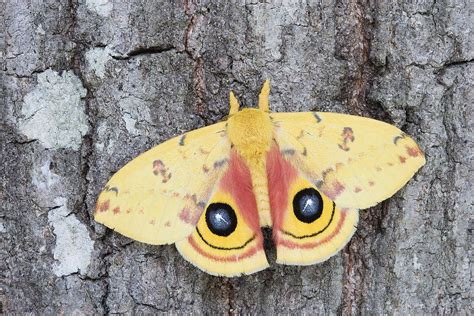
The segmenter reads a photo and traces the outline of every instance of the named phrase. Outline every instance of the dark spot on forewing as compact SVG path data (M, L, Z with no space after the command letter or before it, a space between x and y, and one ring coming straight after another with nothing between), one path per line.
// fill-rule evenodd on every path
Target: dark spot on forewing
M303 130L302 129L296 138L298 140L299 140L305 136L305 134Z
M354 133L351 127L344 127L342 134L341 133L342 139L342 143L337 145L340 147L339 148L345 151L349 151L350 150L349 143L351 143L355 141Z
M281 151L282 156L283 155L286 155L291 156L295 154L295 150L293 149L285 149Z
M104 189L104 191L109 192L115 192L116 195L118 195L118 191L119 191L117 187L110 187L107 185Z
M312 112L312 113L315 118L318 124L319 123L322 121L322 120L319 115L315 112Z
M348 147L346 147L340 144L338 144L339 148L345 151L349 151L351 149Z
M325 183L321 180L319 180L315 182L314 184L319 190L324 184Z
M405 138L406 136L406 134L405 133L401 133L400 135L394 137L393 142L396 146L398 144L396 143L400 140Z
M207 150L202 148L201 146L199 149L199 150L201 154L206 155L210 154L210 151Z
M200 209L204 209L206 205L206 202L202 201L199 201L197 204L197 205Z
M214 162L214 166L213 164L214 169L220 168L221 167L227 163L228 159L226 158L219 160Z
M185 134L183 135L182 135L179 141L179 145L182 146L186 145L185 144L185 142L186 134Z
M164 183L168 182L171 178L172 175L168 168L166 168L165 163L164 165L163 161L158 159L153 161L153 171L154 175L163 177L162 178L162 182Z
M322 178L325 179L328 175L329 174L332 172L334 172L334 170L331 166L330 168L328 168L322 171Z

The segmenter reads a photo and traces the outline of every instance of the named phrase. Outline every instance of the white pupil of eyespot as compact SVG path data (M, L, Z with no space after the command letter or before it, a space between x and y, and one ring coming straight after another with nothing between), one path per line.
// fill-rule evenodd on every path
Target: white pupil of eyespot
M223 214L217 213L215 216L217 221L221 221L227 224L229 224L229 222L221 215Z
M310 199L307 199L305 203L304 207L302 211L304 213L306 213L306 209L309 207L312 207L314 205L314 201Z
M318 207L319 203L315 198L314 196L310 195L305 195L307 196L303 196L300 203L301 207L301 213L305 215L306 216L311 216L315 214L318 210Z

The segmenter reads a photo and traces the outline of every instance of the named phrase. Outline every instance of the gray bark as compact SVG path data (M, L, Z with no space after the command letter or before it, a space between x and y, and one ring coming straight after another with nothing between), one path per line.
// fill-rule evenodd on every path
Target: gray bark
M474 79L473 3L469 1L454 0L398 1L243 1L222 1L176 2L76 0L64 1L6 1L0 1L2 49L1 98L0 231L0 312L8 314L31 312L39 314L173 312L220 313L415 314L469 314L473 307L472 167ZM217 121L228 113L228 91L234 90L242 105L255 106L260 87L266 77L272 79L271 108L275 111L336 111L373 117L395 125L414 137L426 153L427 164L396 196L362 213L358 232L342 252L323 264L306 267L277 266L271 241L266 247L272 267L262 272L234 279L218 278L205 274L182 259L173 246L150 246L129 240L94 222L91 216L97 195L110 176L133 157L174 135Z

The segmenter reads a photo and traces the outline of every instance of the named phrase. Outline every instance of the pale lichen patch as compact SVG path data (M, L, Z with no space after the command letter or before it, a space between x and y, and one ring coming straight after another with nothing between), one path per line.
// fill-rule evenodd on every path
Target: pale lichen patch
M58 207L51 210L48 214L48 223L53 226L54 233L56 237L56 244L53 251L53 255L56 262L53 268L53 272L58 276L63 276L78 272L84 274L91 260L94 243L91 239L85 225L80 222L74 215L70 213L67 207L67 198L59 197L53 200Z
M110 16L110 14L113 8L113 3L109 0L86 0L86 4L88 9L91 11L95 12L100 15L104 17L106 17Z
M40 190L43 192L45 191L49 191L51 187L60 181L60 177L54 173L50 169L50 163L51 163L50 159L46 159L42 165L38 168L40 169L35 168L32 173L32 184L36 186Z
M104 78L105 74L105 66L108 61L112 59L111 54L112 51L107 47L103 48L97 47L99 48L94 48L87 51L85 55L87 63L88 70L92 71L100 78Z
M82 136L86 134L88 126L84 102L82 98L86 96L86 90L83 86L79 78L71 71L65 71L61 75L50 69L44 72L39 74L37 78L38 82L36 87L25 96L22 111L23 116L19 121L19 130L30 139L38 139L45 148L71 148L76 150L80 147L82 140Z
M123 98L119 101L119 105L122 111L123 115L122 117L125 123L125 126L128 132L133 135L143 135L143 131L138 128L137 123L144 122L151 123L151 117L149 109L144 101L140 99L133 96L128 96Z
M284 25L287 24L296 23L298 15L298 6L296 6L294 1L282 1L274 7L270 15L267 6L255 6L253 15L255 24L254 28L256 36L264 38L262 45L267 56L274 60L279 60L282 56L282 51L281 47L283 44L283 38L282 34Z

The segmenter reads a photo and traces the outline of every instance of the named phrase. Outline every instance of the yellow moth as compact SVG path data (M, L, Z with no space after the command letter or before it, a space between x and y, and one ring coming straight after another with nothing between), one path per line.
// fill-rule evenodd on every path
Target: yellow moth
M240 110L237 99L230 92L230 112L227 120L180 135L153 148L129 162L110 179L99 196L95 213L95 220L130 238L149 244L175 244L182 256L197 267L213 275L232 276L254 273L268 267L263 245L262 227L272 227L278 263L293 265L309 265L327 260L347 244L356 229L359 209L368 208L391 196L401 188L425 162L424 154L413 140L394 126L373 119L336 113L312 112L290 113L273 113L269 111L269 82L266 81L259 96L259 109L247 108Z

